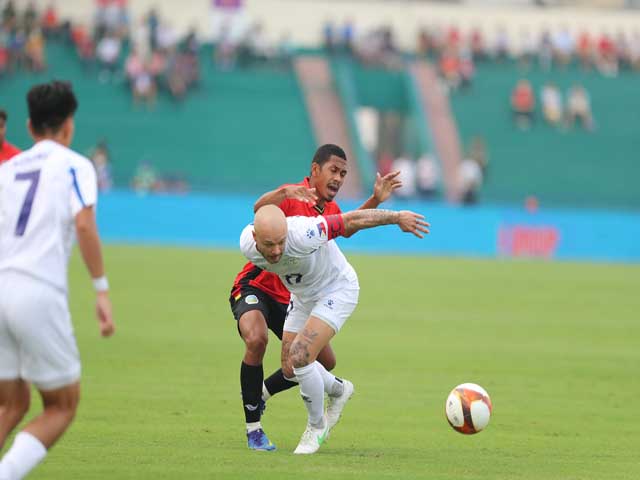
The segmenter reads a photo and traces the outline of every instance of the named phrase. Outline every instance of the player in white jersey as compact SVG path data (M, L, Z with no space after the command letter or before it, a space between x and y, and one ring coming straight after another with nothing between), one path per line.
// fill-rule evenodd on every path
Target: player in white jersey
M301 395L308 410L308 423L294 454L310 454L316 452L340 417L342 410L354 391L353 384L347 380L342 380L329 373L316 359L318 354L341 328L357 305L359 290L357 275L333 239L339 236L349 236L362 229L396 223L402 230L422 238L422 233L428 233L429 224L425 222L423 216L409 211L361 210L324 217L288 217L276 206L268 205L259 209L255 216L254 224L245 227L240 238L241 250L248 260L258 267L277 274L291 293L292 303L284 325L283 345L291 345L288 352L283 351L283 371L286 377L295 377L300 385ZM323 414L325 391L329 396L326 414Z
M96 290L96 309L101 335L108 336L115 332L94 211L97 200L96 174L89 160L68 149L74 134L74 114L78 104L69 84L60 81L34 86L27 95L29 111L29 131L35 142L34 146L0 167L0 450L11 431L19 424L30 407L30 382L37 388L42 398L44 410L17 434L11 447L0 461L0 480L20 480L43 460L47 452L66 430L74 418L79 399L80 362L67 302L67 267L74 234Z

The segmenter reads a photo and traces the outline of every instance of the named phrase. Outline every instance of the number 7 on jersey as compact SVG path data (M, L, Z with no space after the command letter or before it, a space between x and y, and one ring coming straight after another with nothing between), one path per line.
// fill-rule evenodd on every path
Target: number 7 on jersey
M21 209L15 231L15 235L19 237L23 236L30 216L33 203L40 177L40 170L21 173L17 173L15 179L17 181L30 181L31 183L26 194L24 202Z

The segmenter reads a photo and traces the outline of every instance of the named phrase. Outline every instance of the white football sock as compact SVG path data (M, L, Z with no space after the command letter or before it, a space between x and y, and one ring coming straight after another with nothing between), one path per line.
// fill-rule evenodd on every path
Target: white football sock
M23 478L45 458L47 451L43 444L34 436L27 432L21 432L17 434L11 447L6 453L0 462L0 479L13 480L19 480Z
M298 380L300 387L300 391L308 411L308 422L317 429L324 425L323 413L324 407L324 383L321 374L315 362L300 368L294 368L294 372Z
M322 377L324 385L324 390L328 395L333 397L342 395L343 391L343 385L342 381L328 371L326 369L322 364L317 361L315 361L316 367L319 371Z
M247 433L250 433L254 431L262 428L261 423L259 420L258 422L254 422L246 423Z

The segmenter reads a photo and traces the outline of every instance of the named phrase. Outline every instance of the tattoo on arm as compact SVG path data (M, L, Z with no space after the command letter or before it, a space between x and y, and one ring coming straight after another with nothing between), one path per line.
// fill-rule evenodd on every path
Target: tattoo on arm
M394 211L379 209L366 209L353 211L343 214L343 219L345 227L345 236L349 236L360 230L374 227L382 225L393 224L397 223L398 213Z

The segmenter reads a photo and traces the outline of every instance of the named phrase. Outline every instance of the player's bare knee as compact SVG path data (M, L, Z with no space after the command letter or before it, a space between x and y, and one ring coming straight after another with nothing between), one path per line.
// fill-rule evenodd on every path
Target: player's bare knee
M53 392L41 392L43 400L45 413L46 412L60 416L69 422L74 419L80 399L80 393L79 384L75 384L63 388L60 390Z
M268 335L266 335L262 332L248 332L244 337L245 344L248 351L253 355L258 356L262 358L265 354L268 342Z
M292 344L289 353L289 361L293 368L302 368L310 363L310 354L308 350L308 346L303 342L295 340Z

